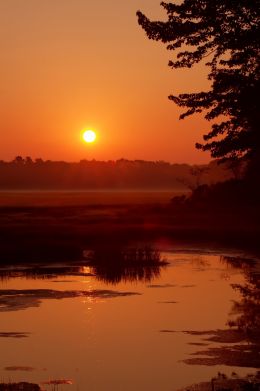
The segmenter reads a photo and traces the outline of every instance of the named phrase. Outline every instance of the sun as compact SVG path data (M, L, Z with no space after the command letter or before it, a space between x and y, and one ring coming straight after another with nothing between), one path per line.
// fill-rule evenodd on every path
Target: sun
M86 130L85 132L84 130L83 137L84 141L88 143L93 143L95 141L96 137L96 133L92 130Z

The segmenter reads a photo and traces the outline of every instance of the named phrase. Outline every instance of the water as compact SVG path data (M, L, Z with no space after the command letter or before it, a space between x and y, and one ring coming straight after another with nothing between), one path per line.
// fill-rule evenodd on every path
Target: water
M161 256L169 261L168 266L146 268L130 267L123 271L92 267L83 262L77 266L67 265L48 265L43 268L26 266L1 270L0 295L0 375L2 381L28 381L42 384L42 389L51 390L53 380L69 384L60 384L58 390L85 391L170 391L198 382L208 380L220 371L229 375L234 371L241 375L254 372L259 365L259 356L252 355L248 343L230 332L227 322L238 318L239 314L234 313L234 302L242 303L241 293L232 284L244 285L250 276L255 275L260 263L236 258L225 258L221 253L190 251L177 251L169 248L162 251ZM251 360L242 361L250 353Z

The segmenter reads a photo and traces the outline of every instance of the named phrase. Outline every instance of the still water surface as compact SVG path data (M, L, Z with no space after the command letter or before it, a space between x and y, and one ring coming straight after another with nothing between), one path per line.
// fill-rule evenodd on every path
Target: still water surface
M20 267L3 272L0 282L0 375L2 381L27 381L43 384L42 389L51 390L53 386L44 384L54 380L67 380L68 384L59 386L58 390L85 391L170 391L198 382L208 380L220 371L229 374L234 371L241 375L256 371L257 364L248 362L246 369L234 355L227 359L222 348L236 346L236 341L223 342L221 330L229 330L228 321L237 317L232 311L235 302L241 299L239 291L233 289L232 284L245 284L246 272L253 267L250 262L230 262L218 252L177 251L169 249L161 254L169 261L169 265L147 273L132 271L116 277L100 273L82 263L79 267L50 266L41 272ZM259 268L257 261L254 267ZM238 343L242 346L247 342Z

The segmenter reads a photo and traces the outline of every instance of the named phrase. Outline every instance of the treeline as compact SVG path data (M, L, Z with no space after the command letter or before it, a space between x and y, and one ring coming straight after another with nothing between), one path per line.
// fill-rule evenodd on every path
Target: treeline
M6 190L49 189L58 190L73 189L77 190L90 189L181 189L188 188L192 189L203 183L208 184L226 180L234 174L223 164L219 165L217 161L212 161L209 165L193 166L186 164L172 164L162 161L148 161L136 160L132 161L124 159L113 161L82 160L76 163L60 161L54 161L38 159L33 160L29 157L24 158L18 155L13 161L8 162L0 161L0 190Z

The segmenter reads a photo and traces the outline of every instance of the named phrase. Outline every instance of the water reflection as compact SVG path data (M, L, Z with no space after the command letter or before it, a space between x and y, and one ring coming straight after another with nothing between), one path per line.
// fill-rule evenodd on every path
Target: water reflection
M173 284L169 284L167 283L165 284L153 284L147 285L147 288L170 288L175 287L177 286Z
M93 273L96 275L97 279L106 283L117 284L121 282L121 281L125 282L129 281L130 282L135 282L140 281L149 282L155 279L160 277L160 272L161 266L141 266L135 265L137 266L118 265L108 266L102 265L92 266Z
M96 275L97 279L109 283L116 284L122 281L125 282L129 281L132 282L141 281L146 282L150 282L155 279L160 277L161 268L165 267L167 264L166 260L162 259L160 252L148 246L137 248L138 247L130 248L122 248L114 246L111 246L106 248L102 247L91 252L86 251L85 256L89 263L92 272Z
M31 334L28 332L0 332L0 338L25 338L29 336Z
M122 248L119 246L113 244L110 246L102 246L92 251L84 250L83 255L91 262L89 263L111 265L120 263L126 265L140 265L145 266L163 264L168 263L162 259L160 252L150 246L137 247L129 248Z
M31 307L39 307L43 299L44 300L57 300L80 297L109 299L112 298L128 296L139 295L139 292L123 292L108 290L100 290L78 291L75 290L71 291L61 291L49 289L35 289L19 290L13 289L11 290L0 290L0 312L16 311L20 310L24 310Z
M101 248L93 250L85 250L83 253L83 261L69 265L32 265L20 267L9 268L2 268L0 271L0 279L3 281L12 278L43 279L48 279L52 280L60 277L79 276L83 276L96 277L97 279L106 283L117 284L121 282L135 282L139 281L148 282L160 277L160 273L162 268L166 267L167 263L161 256L160 252L148 246L140 248L122 248L114 245L109 247L100 246ZM57 280L54 282L73 282L73 280L65 279L64 281Z
M192 358L190 358L183 360L186 364L195 365L205 365L210 366L219 365L254 368L259 368L260 366L259 344L252 341L248 341L244 333L237 329L234 330L230 329L224 330L193 331L185 331L185 333L196 336L203 336L202 341L213 343L216 342L221 345L207 347L206 350L198 351L192 354Z
M31 372L36 370L36 368L27 366L9 366L4 368L5 371L18 371Z
M228 321L229 326L236 328L245 334L246 338L250 341L256 342L260 344L260 274L260 270L256 270L256 263L252 260L246 262L241 260L240 264L245 276L245 284L231 284L232 288L240 293L241 300L233 303L231 314L233 319ZM238 260L234 262L233 258L225 257L224 259L227 263L238 267Z
M56 386L61 385L72 385L73 383L72 379L53 379L55 380L50 380L42 382L41 384L46 385L52 385Z
M195 331L184 331L185 333L196 336L202 336L202 343L207 342L216 342L223 345L215 347L210 347L205 350L193 353L191 358L184 360L185 364L200 365L219 365L260 368L260 306L260 273L257 267L258 263L252 259L246 259L239 257L221 256L221 262L226 264L228 268L242 269L245 280L245 284L231 284L232 288L240 293L240 301L233 301L230 317L227 322L229 329L221 330Z
M11 267L5 268L0 269L0 279L3 281L13 278L39 279L52 279L64 276L94 276L90 271L87 272L84 266L74 265L57 265L59 266L51 265L46 266L44 265L28 265L30 266L17 267L9 268Z
M83 257L79 257L76 263L32 264L0 270L3 279L9 279L3 283L0 293L1 343L2 351L8 351L8 359L3 356L0 369L3 379L10 374L13 380L18 381L25 378L31 381L36 381L45 389L63 388L96 390L106 389L109 380L110 389L122 388L127 391L138 389L147 390L176 389L191 383L210 379L225 364L229 375L233 369L242 376L250 370L236 367L259 367L259 344L252 338L256 315L246 327L239 327L239 318L250 313L248 305L259 285L256 273L256 263L239 258L221 257L217 255L166 252L173 265L161 273L160 279L150 282L145 280L157 278L166 265L159 252L149 247L129 248L119 245L106 246L102 243L101 248L86 250ZM229 312L235 304L231 299L241 304L245 298L246 304ZM57 383L70 378L74 380L72 385ZM230 275L230 280L221 279L222 274ZM46 377L43 377L41 368L47 368ZM122 361L122 345L127 359ZM143 296L125 296L140 292ZM27 365L37 371L25 371ZM136 368L136 376L132 376L131 368ZM126 283L129 281L143 281L137 284ZM38 351L33 350L36 342L39 347ZM52 382L43 386L43 380ZM28 323L31 334L26 332ZM125 283L115 286L120 280ZM241 284L236 286L231 287L232 283ZM252 288L245 290L245 284ZM226 326L227 321L235 323ZM158 356L166 359L158 361ZM40 306L44 302L40 309L31 308ZM50 323L46 324L46 319L50 319Z

